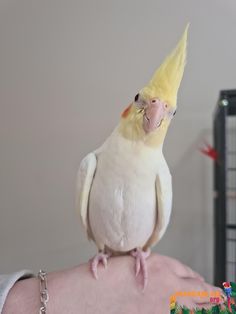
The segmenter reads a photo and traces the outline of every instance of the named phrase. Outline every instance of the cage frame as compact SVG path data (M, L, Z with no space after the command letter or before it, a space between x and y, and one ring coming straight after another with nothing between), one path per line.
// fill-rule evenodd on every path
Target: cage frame
M217 158L214 163L214 284L220 287L225 280L226 282L227 262L227 229L236 229L236 224L227 223L227 170L228 172L227 163L227 138L226 134L227 124L227 116L236 116L236 90L222 90L220 93L215 112L214 111L213 132L214 149L217 151Z

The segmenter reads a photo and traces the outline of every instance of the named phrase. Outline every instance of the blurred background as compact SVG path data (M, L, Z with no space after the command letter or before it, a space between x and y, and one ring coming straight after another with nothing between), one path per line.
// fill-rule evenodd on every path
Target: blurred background
M174 199L171 222L165 235L154 251L177 258L205 276L208 281L213 281L213 162L198 151L205 139L212 143L213 112L221 89L235 88L236 82L235 59L236 43L234 39L236 27L236 1L208 0L203 1L185 0L174 1L170 0L83 1L79 0L0 0L0 221L0 273L12 272L24 268L29 268L36 272L41 267L49 271L72 266L86 261L97 252L95 246L87 240L75 209L75 191L77 169L82 158L89 152L100 146L119 121L120 114L176 44L187 22L191 23L189 32L188 61L178 100L178 111L169 130L164 147L164 152L172 174Z

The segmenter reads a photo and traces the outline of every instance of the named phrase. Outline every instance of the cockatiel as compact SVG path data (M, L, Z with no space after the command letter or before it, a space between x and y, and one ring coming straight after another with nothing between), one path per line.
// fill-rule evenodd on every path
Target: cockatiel
M89 154L83 159L80 165L77 178L77 192L76 205L80 213L83 225L87 232L88 238L94 241L98 249L98 253L91 261L91 269L94 276L98 279L97 268L100 261L106 267L108 258L112 255L130 253L135 259L136 277L140 271L143 278L143 289L147 283L147 274L146 259L150 253L150 247L154 245L162 238L169 222L172 205L172 191L171 174L162 152L163 144L170 123L176 111L177 94L183 76L186 59L186 53L188 26L187 26L181 39L172 53L165 59L163 63L155 73L151 80L135 97L133 102L122 113L120 122L109 137L100 148Z

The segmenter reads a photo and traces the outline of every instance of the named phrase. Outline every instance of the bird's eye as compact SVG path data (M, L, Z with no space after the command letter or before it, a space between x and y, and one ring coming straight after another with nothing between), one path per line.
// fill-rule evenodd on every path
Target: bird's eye
M134 99L135 105L138 109L142 109L142 111L145 106L145 100L142 100L144 99L140 96L139 92L135 97Z
M157 99L152 99L151 102L152 103L154 104L157 103Z
M134 101L137 102L139 98L139 93L135 96Z

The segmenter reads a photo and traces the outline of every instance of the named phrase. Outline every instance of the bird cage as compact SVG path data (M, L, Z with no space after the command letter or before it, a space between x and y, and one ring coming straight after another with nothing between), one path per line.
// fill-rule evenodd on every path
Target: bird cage
M225 90L220 92L219 100L217 106L214 116L214 147L217 153L217 158L214 164L214 250L214 278L215 284L221 286L224 281L236 281L236 90Z

